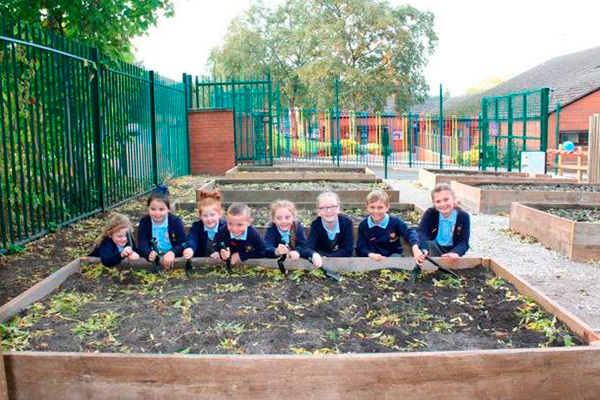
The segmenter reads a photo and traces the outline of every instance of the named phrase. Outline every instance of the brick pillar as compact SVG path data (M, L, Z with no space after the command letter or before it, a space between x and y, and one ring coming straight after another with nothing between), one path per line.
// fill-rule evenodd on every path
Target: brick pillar
M191 175L205 174L214 175L222 175L229 169L235 166L234 128L233 125L233 110L229 109L221 109L217 110L192 110L188 111Z

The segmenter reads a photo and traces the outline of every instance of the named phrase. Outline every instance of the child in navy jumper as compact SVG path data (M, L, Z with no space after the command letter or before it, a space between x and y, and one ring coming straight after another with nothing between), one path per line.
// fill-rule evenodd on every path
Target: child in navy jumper
M219 231L216 237L217 246L221 247L220 252L221 259L226 260L230 258L231 266L251 258L259 258L264 257L265 249L265 242L257 230L250 225L252 221L250 208L246 204L240 203L232 203L228 209L226 220L226 226Z
M323 192L317 198L318 217L312 223L310 229L306 247L307 251L313 251L312 260L314 266L318 268L322 266L322 256L333 257L351 257L353 250L353 225L351 219L340 213L340 203L339 198L335 192Z
M136 252L137 248L131 234L131 224L128 218L121 214L115 214L105 225L101 233L96 240L94 244L94 248L90 256L99 257L103 265L110 267L119 264L125 258L132 261L139 259L139 254Z
M303 225L297 221L297 212L294 203L286 200L277 200L271 204L270 211L272 221L265 233L265 237L266 249L265 256L269 258L275 258L287 253L287 259L294 260L301 258L310 259L314 252L306 249L306 238Z
M201 199L198 206L198 212L200 217L200 221L194 222L187 237L186 242L188 246L183 252L183 258L188 259L195 257L210 257L214 259L220 259L216 238L218 231L226 226L225 220L221 218L223 213L220 201L222 195L217 191L201 191L200 196Z
M427 243L429 251L429 255L451 258L458 258L464 255L469 248L470 228L470 218L468 213L457 207L455 196L451 188L450 184L443 182L433 188L431 195L434 207L427 209L423 216L418 229L421 241Z
M407 224L399 218L389 215L389 196L385 191L379 190L374 190L366 197L366 208L369 215L359 224L358 231L357 254L362 257L368 257L377 261L381 261L390 256L401 256L403 251L401 240L402 236L409 242L412 247L413 257L416 263L420 265L424 262L425 256L422 252L419 246L419 237L417 232L407 226Z
M138 232L139 249L140 255L149 261L154 262L157 256L161 257L160 261L163 268L168 269L173 265L175 257L180 257L183 252L183 243L185 243L186 237L185 229L182 220L177 216L170 212L170 203L168 190L165 186L161 185L152 191L147 201L148 210L148 214L140 220Z

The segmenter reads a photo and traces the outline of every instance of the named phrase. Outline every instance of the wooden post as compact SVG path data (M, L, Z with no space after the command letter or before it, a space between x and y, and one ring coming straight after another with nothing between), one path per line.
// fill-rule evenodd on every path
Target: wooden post
M558 158L557 165L558 163L557 174L558 176L562 176L563 175L562 162L563 155L562 154L562 144L561 144L559 145L558 146Z
M588 158L588 183L600 183L600 115L595 114L589 118L589 135Z
M9 400L8 393L8 387L6 377L6 372L4 364L4 360L2 352L2 348L1 341L0 342L0 400Z

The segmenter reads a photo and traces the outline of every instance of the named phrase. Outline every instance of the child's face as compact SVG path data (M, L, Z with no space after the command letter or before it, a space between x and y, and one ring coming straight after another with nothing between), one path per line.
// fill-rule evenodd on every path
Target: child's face
M433 201L435 209L441 213L446 217L450 215L455 206L455 199L450 191L442 191L433 194Z
M246 214L236 215L227 214L227 227L230 233L237 237L241 236L245 231L251 223L250 216Z
M217 225L219 220L221 217L221 213L219 209L215 206L206 206L201 209L200 217L205 227L213 228Z
M273 217L273 220L278 229L282 231L289 231L291 228L294 221L294 217L291 211L288 208L282 207L276 210Z
M123 228L117 230L113 232L110 236L110 237L117 246L125 247L126 246L128 241L127 234L128 229L127 227L123 227Z
M338 204L337 199L331 196L328 196L321 199L318 204L318 214L325 222L330 223L335 222L340 211L339 202Z
M164 202L159 200L152 200L148 207L148 212L153 222L159 224L164 222L169 212L169 210Z
M378 200L368 203L367 207L367 211L369 215L374 223L380 223L384 220L386 215L389 210L389 206L382 201Z

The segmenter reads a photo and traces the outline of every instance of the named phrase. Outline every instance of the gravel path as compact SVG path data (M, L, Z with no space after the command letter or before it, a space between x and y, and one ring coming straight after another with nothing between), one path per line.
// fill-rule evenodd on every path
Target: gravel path
M470 244L471 248L467 254L468 257L490 257L514 273L520 276L587 323L596 330L600 331L600 263L581 263L568 260L562 253L546 249L539 243L527 243L515 236L511 236L509 230L509 217L504 216L480 214L476 215L471 214L472 227ZM431 206L430 193L415 182L394 180L388 182L396 189L400 190L400 201L418 204L426 208Z

